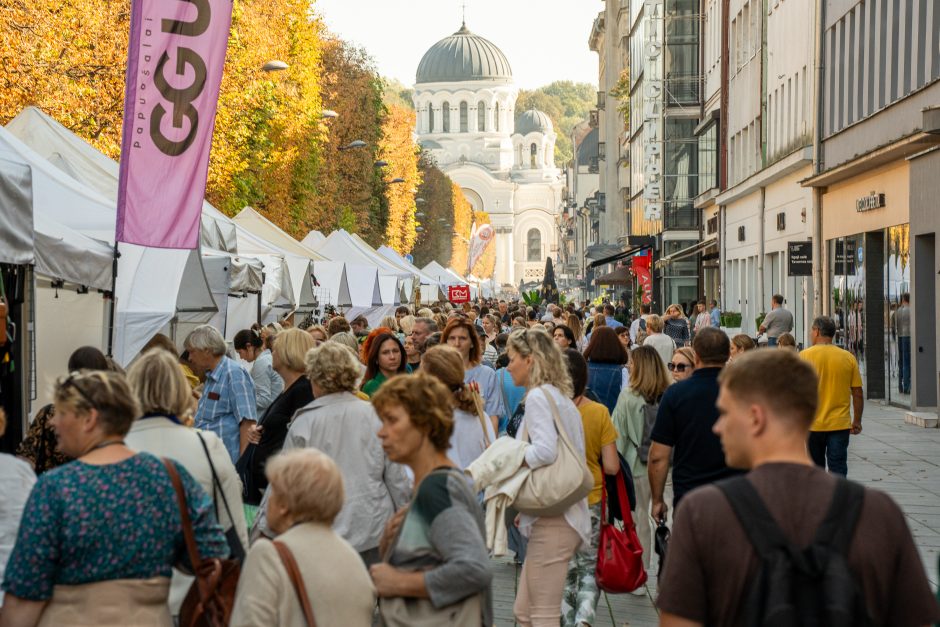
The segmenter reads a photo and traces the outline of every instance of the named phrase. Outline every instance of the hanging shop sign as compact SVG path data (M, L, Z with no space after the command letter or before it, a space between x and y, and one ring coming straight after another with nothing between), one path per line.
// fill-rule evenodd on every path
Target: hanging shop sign
M886 207L885 194L872 192L870 194L856 200L856 211L860 213Z
M813 257L812 242L807 241L805 242L788 242L787 246L788 250L788 276L792 277L803 276L812 276L812 271Z
M662 220L663 200L663 166L664 92L662 67L663 61L663 0L645 0L644 11L647 17L646 34L644 45L643 127L644 217L648 220Z

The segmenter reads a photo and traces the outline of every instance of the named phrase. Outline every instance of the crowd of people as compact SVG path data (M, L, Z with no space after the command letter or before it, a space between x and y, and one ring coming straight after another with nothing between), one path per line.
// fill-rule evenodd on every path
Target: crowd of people
M237 332L230 343L212 326L195 327L178 345L163 334L154 337L125 371L92 346L75 349L54 389L53 403L39 410L15 456L0 455L0 625L174 625L184 616L203 562L234 558L242 567L225 622L232 625L307 625L311 611L318 625L493 625L492 556L512 553L520 568L513 612L520 626L593 625L600 591L595 575L609 477L628 483L633 522L642 550L642 568L652 573L658 529L673 526L658 584L661 625L758 625L752 579L771 589L780 570L766 571L768 543L837 552L855 584L848 622L820 618L815 624L923 625L940 620L939 609L901 511L888 496L846 481L849 437L861 433L864 404L858 365L850 353L832 345L836 325L826 316L813 321L810 347L798 353L792 332L793 319L777 295L759 330L766 340L724 333L717 304L668 305L659 316L645 303L634 317L611 303L534 306L501 300L417 308L402 306L373 326L362 316L296 324L290 319ZM583 492L534 507L525 487L573 458L585 475ZM843 540L823 539L821 528L842 530ZM828 589L813 596L823 608ZM799 598L798 611L817 602Z

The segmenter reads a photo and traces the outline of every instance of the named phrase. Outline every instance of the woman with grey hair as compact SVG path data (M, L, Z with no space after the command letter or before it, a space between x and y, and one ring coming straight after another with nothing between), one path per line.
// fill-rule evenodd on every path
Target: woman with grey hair
M371 404L355 395L355 386L360 372L359 363L348 348L332 340L309 351L306 356L306 373L316 400L296 412L282 449L316 448L333 458L341 470L347 494L346 502L333 525L334 530L354 547L368 566L380 560L378 547L386 523L396 511L410 500L411 482L402 466L389 462L377 436L380 422ZM258 532L271 536L273 530L268 524L266 510L270 496L270 486L265 493L256 527Z
M294 559L306 595L317 623L323 625L367 626L371 624L375 600L375 590L365 566L353 548L331 528L343 505L344 491L342 474L335 462L322 452L308 448L281 453L271 458L264 469L271 488L268 503L268 522L272 532L278 534L274 543L261 538L252 546L240 577L230 623L230 627L252 627L258 625L277 625L287 627L306 627L307 623L300 599L280 554L285 551Z
M227 346L221 333L210 325L202 325L193 330L185 339L184 346L192 363L199 368L204 368L206 377L203 392L196 411L194 423L197 428L213 432L221 438L233 463L248 444L249 430L257 421L255 388L250 374L235 361L226 356Z

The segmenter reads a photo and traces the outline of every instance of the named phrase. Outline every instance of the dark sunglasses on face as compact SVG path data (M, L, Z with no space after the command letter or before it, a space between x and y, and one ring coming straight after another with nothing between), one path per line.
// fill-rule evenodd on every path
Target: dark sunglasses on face
M672 362L667 364L668 371L676 371L681 373L685 371L691 367L686 364L682 363L677 364Z

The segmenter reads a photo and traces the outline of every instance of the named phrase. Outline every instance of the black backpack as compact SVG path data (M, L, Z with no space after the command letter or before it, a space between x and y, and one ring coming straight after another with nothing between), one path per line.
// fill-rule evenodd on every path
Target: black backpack
M638 456L642 463L648 463L649 451L652 443L651 434L657 418L661 397L652 403L646 402L643 408L644 422L641 440L637 450Z
M866 608L862 591L848 564L847 553L864 502L864 489L858 484L839 478L828 511L811 544L804 548L797 548L785 537L750 481L741 476L721 481L716 484L724 493L760 559L760 568L752 583L744 608L744 625L751 627L864 627L871 624Z

